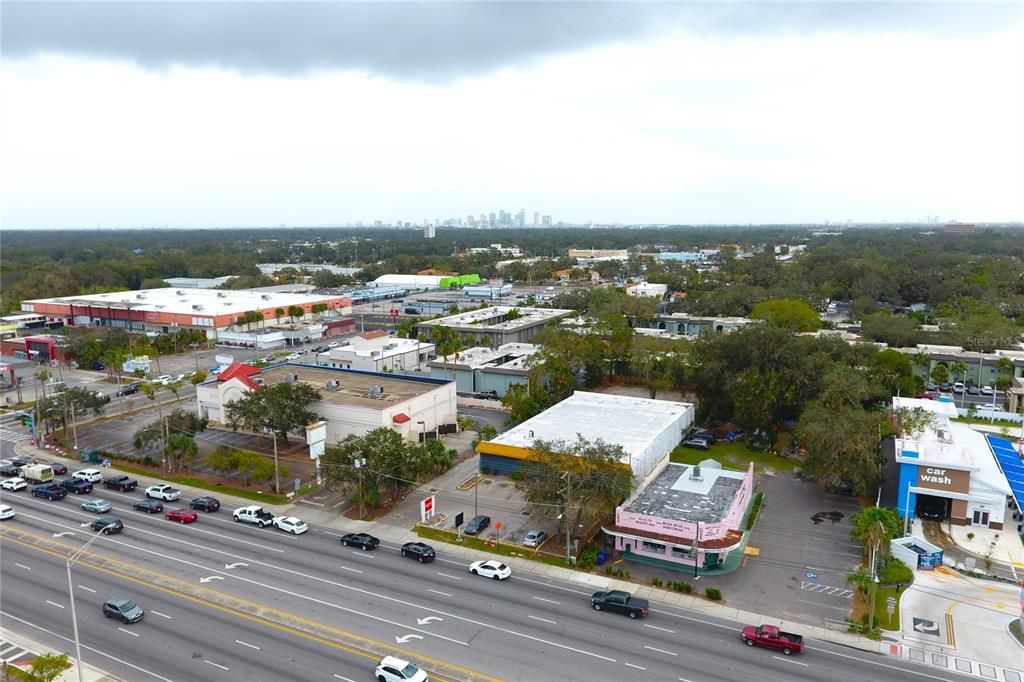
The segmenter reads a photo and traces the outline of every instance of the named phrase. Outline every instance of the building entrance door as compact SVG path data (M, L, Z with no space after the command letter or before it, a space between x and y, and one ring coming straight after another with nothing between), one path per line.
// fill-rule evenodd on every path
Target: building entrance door
M979 511L977 510L973 512L973 525L988 526L989 520L989 512L985 511Z

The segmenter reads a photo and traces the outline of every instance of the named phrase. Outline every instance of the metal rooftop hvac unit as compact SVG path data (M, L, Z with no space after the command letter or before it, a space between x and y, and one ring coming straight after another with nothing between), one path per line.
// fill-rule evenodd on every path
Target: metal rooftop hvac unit
M703 479L701 473L701 469L699 465L696 465L691 468L690 480L697 481L702 481Z
M271 296L268 294L262 294L261 297L262 300L270 300Z
M331 379L333 380L328 380L325 384L325 388L327 391L334 392L338 391L340 387L340 381Z
M383 385L372 385L369 390L369 398L379 398L383 396L384 390Z
M291 384L299 382L299 375L294 373L290 373L285 375L285 382Z
M227 298L227 293L225 292L218 292L217 295L218 298Z

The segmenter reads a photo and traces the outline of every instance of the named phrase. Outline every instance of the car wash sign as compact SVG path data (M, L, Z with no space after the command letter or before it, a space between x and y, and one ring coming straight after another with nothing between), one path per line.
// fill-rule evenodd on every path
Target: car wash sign
M935 490L966 493L969 489L970 477L969 472L954 469L938 467L918 467L918 486Z

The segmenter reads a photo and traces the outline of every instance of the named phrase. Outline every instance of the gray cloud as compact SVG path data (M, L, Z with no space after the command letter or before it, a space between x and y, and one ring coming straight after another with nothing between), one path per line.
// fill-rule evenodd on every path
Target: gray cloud
M3 2L0 41L5 58L18 58L43 53L79 54L130 60L154 70L176 64L196 66L213 65L245 72L284 74L324 69L358 69L394 78L436 80L481 73L549 55L620 40L630 40L672 29L726 37L831 31L936 33L951 36L997 29L1023 16L1020 3L722 3L706 4L518 2L354 3L314 2L104 2L82 1L56 2Z

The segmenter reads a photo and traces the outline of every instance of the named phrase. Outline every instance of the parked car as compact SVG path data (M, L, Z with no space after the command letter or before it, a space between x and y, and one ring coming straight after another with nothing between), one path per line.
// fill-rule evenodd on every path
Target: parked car
M19 477L11 477L3 480L0 484L0 488L14 492L27 488L28 484L26 480Z
M56 483L48 483L32 487L32 496L44 498L52 501L53 500L63 499L67 495L67 491L63 487Z
M89 468L91 469L83 469L72 474L72 479L86 481L92 483L98 482L102 480L102 475L99 469Z
M544 530L535 529L527 532L523 540L523 545L527 547L540 547L547 539L548 535Z
M961 382L955 382L952 386L952 392L958 394L963 393L965 389L965 385Z
M101 391L94 391L93 394L97 400L104 404L109 403L111 399L109 395Z
M710 449L710 446L706 440L698 438L691 438L693 439L684 440L681 444L683 447L701 450L706 450Z
M952 388L952 385L948 383L943 383L939 385L939 391L943 393L947 393L951 392Z
M491 520L489 516L483 515L476 515L465 525L464 532L469 535L476 535L478 534L490 526Z
M404 544L401 548L401 556L415 559L421 563L430 562L434 560L436 555L432 547L422 542L411 542Z
M938 385L934 382L928 382L926 385L925 390L929 392L936 392L938 389Z
M183 524L195 522L198 518L198 514L190 509L179 508L169 511L165 514L165 518L171 521L175 521Z
M146 497L168 501L173 501L181 498L181 491L166 484L160 484L147 487L145 490Z
M968 386L966 390L967 394L972 395L979 395L980 391L978 387L973 385L969 386Z
M980 392L984 395L993 395L994 393L992 386L986 385L981 387Z
M297 517L291 516L287 517L274 517L273 523L277 528L295 535L302 534L308 531L308 527L306 523Z
M62 487L69 492L77 495L80 494L87 494L93 492L93 484L88 481L76 479L66 479L60 483Z
M105 513L111 510L112 506L109 501L101 499L94 499L82 503L80 508L84 511L96 513Z
M141 382L131 382L118 390L116 394L118 396L127 396L132 395L138 393L141 387Z
M173 381L173 377L170 375L163 374L165 375L160 375L151 381L155 385L161 386L165 386Z
M189 505L190 509L196 509L208 512L214 512L220 509L220 502L215 498L207 496L198 498L192 500Z
M996 410L996 406L991 404L983 404L985 405L981 405L978 409L980 411L994 411Z
M157 500L147 498L136 501L133 505L133 509L139 511L144 511L150 514L157 513L163 511L163 504Z
M116 489L124 492L128 492L135 489L138 485L138 481L126 475L119 475L105 478L102 485L109 489Z
M714 445L715 439L714 434L709 431L701 429L691 434L687 440L692 440L696 439L705 441L708 446Z
M106 535L120 533L124 528L123 522L117 517L106 516L98 518L90 524L90 528L95 532L101 532Z
M365 551L376 549L379 545L379 539L371 535L364 533L349 533L344 535L339 539L344 546L356 546Z
M594 592L592 596L592 606L596 611L606 610L627 615L632 619L646 616L649 609L649 600L633 597L630 593L620 590Z
M144 612L136 603L129 599L118 597L111 597L104 602L102 611L105 617L110 618L117 618L126 624L134 623L142 620L144 616Z
M934 400L938 398L937 394L929 392L922 392L924 393L919 393L912 396L916 399Z
M378 682L427 682L428 678L426 673L408 661L391 656L385 656L376 667L375 675Z
M469 569L470 573L497 580L504 580L511 576L511 569L506 565L496 560L491 560L483 560L474 562L470 564Z
M50 466L52 470L55 475L66 475L68 472L68 468L64 464L57 462L52 462L48 463L41 463Z
M261 528L271 525L275 519L274 515L257 505L251 505L237 509L233 513L233 519L237 522L244 522L257 525Z
M741 636L743 641L749 646L759 645L780 650L785 655L802 652L802 645L803 639L801 635L781 631L778 627L770 625L763 625L759 626L747 626L743 628Z
M15 512L11 506L0 504L0 520L5 520L15 517Z

